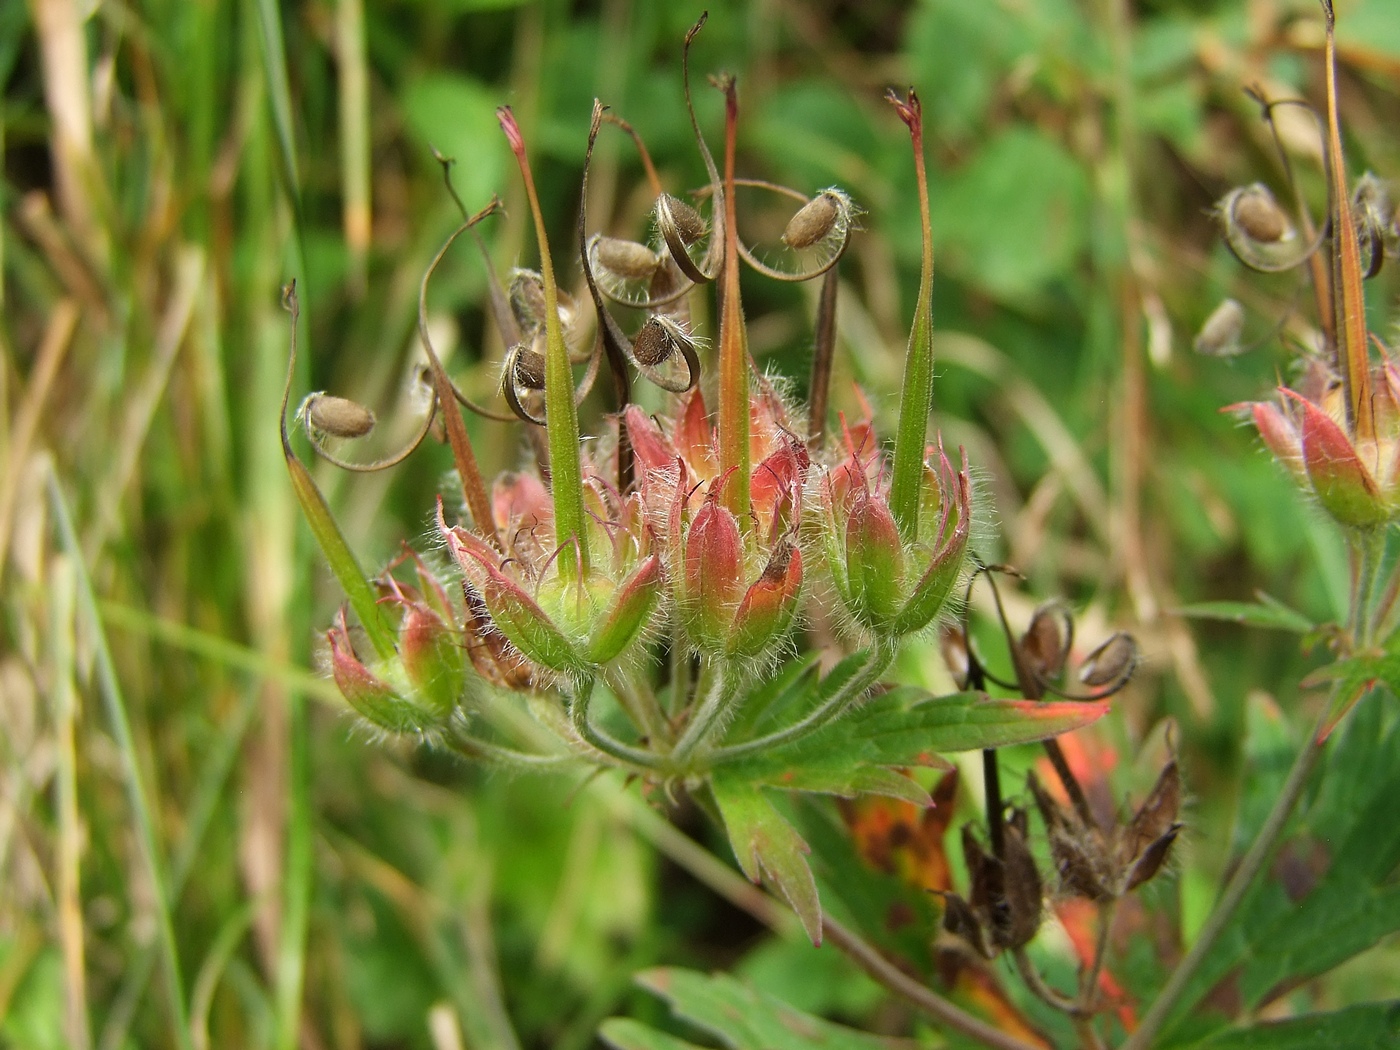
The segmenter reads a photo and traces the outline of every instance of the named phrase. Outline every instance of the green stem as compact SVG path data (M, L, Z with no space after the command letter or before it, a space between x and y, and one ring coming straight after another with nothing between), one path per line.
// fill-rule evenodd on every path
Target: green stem
M625 669L608 668L603 671L607 684L617 697L635 726L653 742L669 742L671 733L654 694L646 682L638 680L637 676Z
M588 717L590 702L596 678L590 676L580 682L569 703L569 713L572 725L579 738L591 747L628 768L649 771L659 768L659 759L655 754L623 743L593 726Z
M869 659L856 675L823 704L796 723L768 735L716 750L711 756L711 764L716 765L789 743L815 732L843 715L873 687L892 662L897 651L897 643L881 640L876 642Z
M1384 559L1385 531L1373 530L1359 536L1354 543L1356 554L1357 573L1353 588L1349 624L1356 648L1365 649L1371 645L1374 637L1376 596L1380 589L1382 582L1380 575Z
M712 683L699 707L695 712L670 754L669 761L673 769L683 770L687 762L697 750L710 741L716 730L727 724L727 717L731 711L744 677L731 667L718 666Z
M1136 1030L1120 1050L1147 1050L1164 1027L1202 964L1214 950L1221 935L1231 921L1255 879L1270 860L1321 751L1320 733L1332 704L1325 705L1317 724L1307 737L1293 764L1282 790L1250 848L1231 877L1204 928L1188 953L1180 962Z
M903 540L910 544L918 539L919 505L924 466L928 422L933 402L932 296L933 252L929 199L924 157L921 104L912 89L903 103L891 94L890 99L907 125L911 135L919 195L922 242L921 274L916 307L906 354L895 448L889 504Z

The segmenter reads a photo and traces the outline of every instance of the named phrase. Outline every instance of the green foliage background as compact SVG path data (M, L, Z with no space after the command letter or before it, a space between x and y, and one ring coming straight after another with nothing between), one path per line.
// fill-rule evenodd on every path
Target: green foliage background
M487 231L498 267L532 262L523 201L492 111L509 102L526 130L559 254L570 244L590 108L596 94L639 129L671 188L704 184L680 93L680 42L699 4L479 0L139 0L90 4L34 0L0 6L3 304L0 686L0 1046L186 1046L169 1003L162 928L180 961L179 987L199 1046L583 1048L612 1014L671 1024L631 976L649 967L733 968L761 992L874 1031L908 1034L917 1026L830 949L770 935L682 869L660 821L619 784L505 777L356 731L318 667L320 638L340 599L298 521L275 430L289 335L278 288L296 276L307 321L299 390L327 389L375 406L389 431L412 414L401 394L416 362L417 284L457 217L430 148L455 156L454 183L470 209L501 193L511 216ZM713 2L692 66L739 73L744 169L810 192L837 182L867 211L845 271L835 406L856 413L855 381L889 419L919 264L917 204L904 129L879 97L887 86L915 84L926 105L934 216L937 418L948 445L967 444L1001 535L986 551L1024 569L1032 597L1065 594L1092 628L1129 625L1144 645L1149 665L1113 715L1120 793L1152 782L1130 758L1164 717L1175 718L1192 805L1177 876L1160 893L1190 931L1206 912L1235 834L1267 805L1269 719L1309 725L1298 681L1322 656L1299 654L1295 635L1181 621L1172 609L1268 592L1319 622L1339 616L1342 549L1223 405L1264 395L1288 364L1270 329L1298 298L1292 279L1250 280L1218 242L1208 209L1232 185L1281 177L1245 85L1320 100L1320 28L1312 0L879 0L869 3ZM1352 170L1400 175L1400 23L1387 0L1338 2L1343 115ZM436 445L387 476L319 475L356 551L372 566L422 538L450 456ZM430 306L453 370L484 401L493 394L501 348L487 332L480 265L464 250L440 270ZM801 290L746 285L754 355L803 384L813 306ZM1272 1009L1335 1008L1396 993L1393 915L1370 927L1378 945ZM589 210L601 228L641 234L649 201L634 153L606 137ZM1230 361L1192 355L1191 335L1224 295L1244 301L1257 351ZM523 461L517 429L473 420L478 450L491 472ZM716 141L721 99L697 80L701 126ZM908 680L940 685L932 651L905 656ZM1396 290L1387 270L1370 289L1379 331ZM1394 700L1385 696L1371 718L1376 739L1394 740ZM1303 164L1302 190L1318 214L1325 194L1317 165ZM1393 897L1394 864L1371 875Z

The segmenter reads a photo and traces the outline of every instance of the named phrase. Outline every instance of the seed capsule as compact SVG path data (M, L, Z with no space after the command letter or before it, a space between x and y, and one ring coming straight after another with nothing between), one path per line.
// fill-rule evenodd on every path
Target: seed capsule
M671 221L683 242L688 245L693 244L704 236L706 229L705 222L697 211L688 204L669 194L663 194L660 200L658 212L669 212Z
M599 236L594 245L595 257L599 266L620 277L631 280L644 280L652 278L658 264L658 256L645 245L634 241Z
M693 345L693 341L683 327L664 315L653 315L646 322L634 341L632 353L639 363L648 367L658 365L669 359L684 346Z
M1086 660L1080 673L1080 681L1093 689L1124 681L1132 672L1137 660L1137 648L1132 636L1124 632L1117 632L1097 648Z
M1239 344L1244 322L1244 312L1242 307L1235 299L1227 298L1210 314L1197 335L1193 345L1196 352L1210 357L1229 357L1242 353L1243 347Z
M821 193L806 204L792 216L781 238L792 249L806 249L817 243L829 233L835 224L843 203L834 191L828 190Z
M528 333L544 324L545 305L542 276L537 272L523 269L515 269L510 275L508 287L508 298L512 312L521 328Z
M544 356L536 350L523 346L516 355L514 371L515 381L522 387L532 390L544 390L546 365Z
M374 414L368 409L353 400L326 394L315 394L308 398L304 412L310 427L314 430L336 438L356 438L364 436L372 430L376 422Z
M1275 243L1283 239L1288 232L1288 223L1286 217L1267 188L1258 183L1235 193L1230 204L1230 218L1253 240L1263 243Z
M1019 644L1020 654L1028 669L1039 679L1048 680L1058 677L1068 654L1069 640L1065 624L1069 621L1064 608L1054 603L1049 603L1038 608Z

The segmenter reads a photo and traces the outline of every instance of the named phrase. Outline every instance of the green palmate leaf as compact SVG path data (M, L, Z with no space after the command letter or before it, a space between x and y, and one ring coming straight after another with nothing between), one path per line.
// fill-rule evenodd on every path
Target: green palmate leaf
M1333 968L1400 928L1400 837L1393 834L1395 798L1400 797L1400 769L1393 757L1400 749L1400 719L1383 704L1369 704L1357 710L1331 754L1322 780L1293 834L1283 845L1271 868L1254 887L1183 995L1176 1017L1184 1030L1194 1005L1216 988L1228 988L1243 1009L1255 1009L1307 979Z
M821 910L814 879L805 858L809 850L802 838L764 795L757 785L727 771L712 778L711 787L739 866L750 880L758 884L766 874L776 884L800 919L807 934L815 945L821 942Z
M1286 1020L1223 1032L1191 1045L1191 1050L1388 1050L1400 1044L1400 1000L1387 1003L1366 1004L1333 1012L1312 1014Z
M964 693L931 699L915 688L897 688L884 693L859 710L806 737L724 765L727 776L769 786L852 797L860 793L880 794L928 806L929 797L920 786L894 770L912 766L950 768L942 754L1034 742L1087 725L1105 714L1109 705L1099 702L1047 702L989 699L980 693ZM815 690L818 700L829 695L856 671L848 660L832 671Z
M1396 695L1400 695L1400 650L1400 635L1390 641L1386 649L1361 652L1349 658L1337 661L1317 671L1304 682L1305 686L1330 683L1332 694L1328 716L1321 729L1321 738L1326 739L1352 708L1376 686L1384 684Z
M723 974L707 975L681 969L668 968L645 971L637 976L638 983L669 1003L677 1017L711 1034L726 1047L741 1050L890 1050L890 1041L825 1021L799 1010L773 996L753 990L732 977ZM600 1031L605 1041L622 1050L682 1050L693 1045L628 1020L616 1018L605 1023Z
M1258 603L1222 601L1197 603L1180 608L1176 611L1184 617L1232 622L1247 626L1288 631L1304 634L1316 628L1316 624L1303 614L1260 592Z

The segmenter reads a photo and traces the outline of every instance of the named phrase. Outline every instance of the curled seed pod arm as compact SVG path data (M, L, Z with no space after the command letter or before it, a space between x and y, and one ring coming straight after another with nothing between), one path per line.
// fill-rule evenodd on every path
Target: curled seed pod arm
M578 234L581 250L581 263L586 283L597 314L599 337L613 376L619 412L630 402L630 383L625 362L632 356L630 343L606 308L596 280L591 259L594 241L586 237L586 214L589 176L594 149L606 107L595 98L582 179L582 187L578 221Z
M605 112L603 120L616 126L631 138L636 148L647 177L650 186L655 196L659 196L664 192L662 183L649 152L640 136L630 123L610 112Z
M344 459L332 452L321 443L322 436L314 427L309 418L303 418L303 428L313 450L319 457L344 470L361 473L371 473L394 467L408 458L424 441L437 414L437 400L434 394L420 424L414 433L399 450L372 462L357 462ZM297 417L302 418L300 411Z
M518 368L521 357L529 348L522 344L516 344L507 351L504 363L502 382L502 393L514 415L505 418L507 422L518 420L542 427L547 425L546 415L535 415L525 404L519 395ZM602 354L599 342L602 338L600 330L583 379L575 389L573 400L575 407L579 406L591 391L596 379ZM493 414L490 418L499 418Z
M498 549L503 549L501 539L497 533L489 499L459 408L455 390L432 345L427 322L427 291L429 280L446 253L462 234L501 208L499 199L493 197L487 206L456 229L434 258L420 283L418 318L420 338L427 356L436 394L436 401L443 413L449 441L461 483L464 500L476 526Z
M817 252L815 264L799 270L783 270L762 262L742 240L738 241L738 254L754 270L772 279L792 283L799 283L819 277L837 265L847 249L858 212L846 194L838 188L832 187L821 191L811 199L794 189L764 180L735 178L734 185L773 192L793 199L805 208L827 196L834 201L833 221L827 230L809 244L801 246L804 252Z
M279 415L280 438L285 461L297 500L321 550L347 597L378 656L385 659L394 653L395 647L393 636L379 609L377 597L370 582L344 538L311 474L293 451L287 424L287 413L292 382L295 374L297 347L297 329L300 313L294 280L284 288L283 303L291 316L292 326L287 372Z
M669 196L663 193L657 201L657 221L658 229L675 263L690 280L700 284L712 282L718 277L725 240L724 232L725 216L722 184L718 167L700 130L693 103L689 72L689 55L692 42L709 18L706 11L686 34L683 47L683 77L685 104L694 136L709 178L712 203L711 235L701 263L696 263L690 255Z
M699 360L692 347L680 346L687 368L687 374L683 382L667 376L663 371L637 360L632 342L623 332L607 308L596 279L591 256L598 237L586 238L586 206L588 177L594 148L606 108L595 99L593 118L589 136L583 175L583 191L578 220L578 233L580 241L585 247L581 254L581 263L586 284L594 303L599 322L599 335L617 386L619 408L624 408L630 401L630 385L625 367L629 362L651 382L672 393L682 393L692 389L699 380L700 372Z
M1233 188L1220 202L1219 212L1226 245L1239 262L1248 268L1263 273L1282 273L1296 268L1314 257L1326 239L1325 229L1307 241L1293 236L1271 242L1256 240L1235 217L1240 203L1261 192L1262 188L1257 186Z
M493 261L479 233L473 225L472 235L483 260L487 276L488 298L491 315L505 346L511 346L521 341L521 336ZM470 216L451 179L451 169L456 163L455 158L445 156L435 148L431 148L434 158L441 166L444 183L464 222L469 221ZM491 418L501 418L479 409L459 394L459 400L471 410Z

